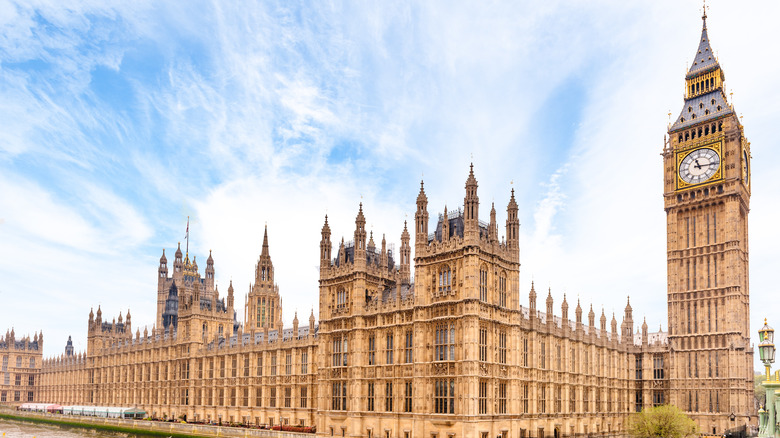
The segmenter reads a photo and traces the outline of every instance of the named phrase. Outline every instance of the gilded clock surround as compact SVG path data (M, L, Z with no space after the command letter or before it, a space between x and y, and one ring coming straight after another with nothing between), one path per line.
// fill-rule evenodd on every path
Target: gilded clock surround
M678 190L696 186L701 186L713 184L722 180L723 174L723 156L722 151L723 137L717 138L717 140L700 144L691 145L680 149L676 151L677 187ZM684 159L691 153L703 149L713 149L720 159L716 172L711 177L704 181L700 182L688 182L684 180L680 174L680 166Z

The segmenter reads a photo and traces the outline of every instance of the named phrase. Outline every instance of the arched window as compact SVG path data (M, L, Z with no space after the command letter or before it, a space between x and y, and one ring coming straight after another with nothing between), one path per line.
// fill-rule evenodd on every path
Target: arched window
M449 267L445 265L439 272L439 284L438 291L441 293L446 293L451 291L452 273Z
M35 358L30 358L29 364L29 368L35 368Z
M341 308L346 306L347 300L347 294L346 290L342 288L337 291L337 301L336 299L337 308Z

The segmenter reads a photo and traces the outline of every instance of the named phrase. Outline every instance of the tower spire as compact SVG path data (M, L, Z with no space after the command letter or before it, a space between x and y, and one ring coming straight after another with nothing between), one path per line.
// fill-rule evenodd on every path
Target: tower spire
M266 257L269 256L268 233L267 235L267 223L265 226L263 242L261 255Z

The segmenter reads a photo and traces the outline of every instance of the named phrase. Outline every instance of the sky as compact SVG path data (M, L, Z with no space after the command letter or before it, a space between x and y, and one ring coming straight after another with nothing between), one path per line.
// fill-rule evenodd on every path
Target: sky
M109 320L130 310L134 328L152 327L156 310L156 268L164 247L170 261L190 217L189 252L203 268L211 250L222 296L233 281L239 320L261 248L265 225L288 327L297 311L302 322L318 312L319 234L327 213L335 242L352 239L359 202L377 242L383 234L398 251L404 220L413 221L420 181L424 179L431 217L462 205L470 162L479 183L480 215L485 221L494 202L501 233L511 189L515 189L520 217L520 303L526 306L532 280L543 298L550 289L558 315L563 297L620 319L629 295L637 326L645 318L652 331L666 328L665 222L661 152L669 121L683 108L684 76L695 55L702 26L700 1L391 2L117 1L0 1L0 330L13 327L18 336L44 331L44 357L62 354L69 335L78 351L85 351L88 313L99 306ZM770 86L780 74L780 60L774 47L780 3L769 1L735 2L708 2L708 34L726 75L726 88L746 130L753 156L750 238L751 333L753 341L774 298L780 188L780 153L775 143L780 87Z

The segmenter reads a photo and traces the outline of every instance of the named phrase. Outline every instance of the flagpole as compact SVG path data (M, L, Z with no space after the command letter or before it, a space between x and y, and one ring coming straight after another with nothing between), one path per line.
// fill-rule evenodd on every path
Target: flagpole
M189 215L188 217L187 222L186 235L185 233L186 245L186 253L188 256L188 252L189 234Z

